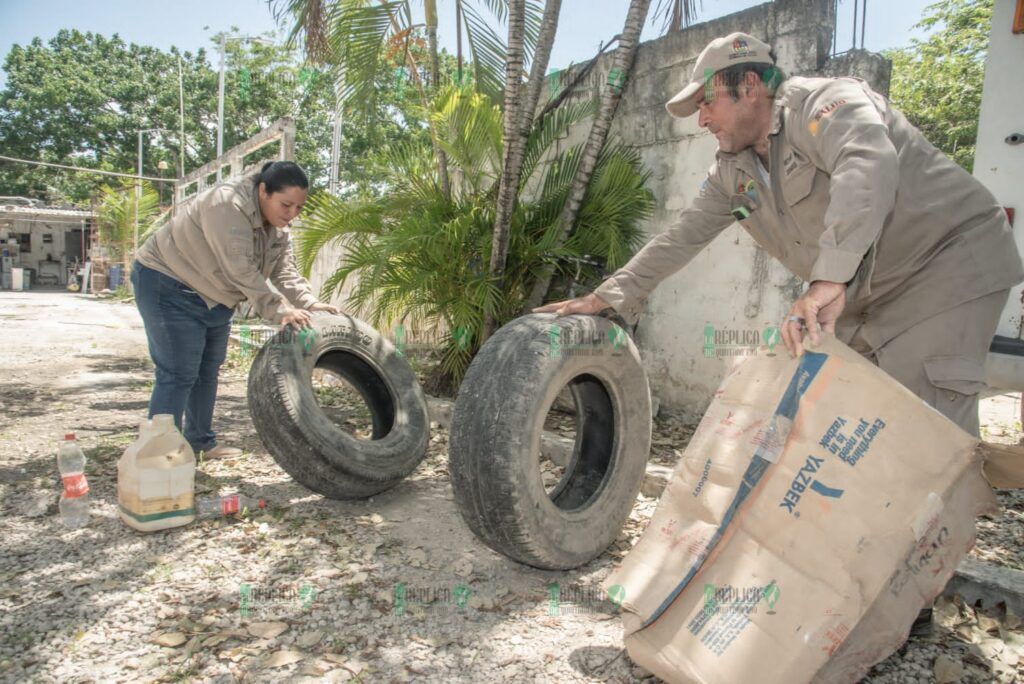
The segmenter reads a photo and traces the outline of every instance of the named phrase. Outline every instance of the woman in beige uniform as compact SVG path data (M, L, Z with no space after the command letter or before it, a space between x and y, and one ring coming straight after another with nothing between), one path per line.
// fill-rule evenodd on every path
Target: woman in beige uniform
M260 317L298 330L308 326L311 311L341 312L336 307L318 301L307 281L297 273L285 228L302 210L308 191L308 178L295 162L268 162L258 174L219 185L201 194L140 248L131 275L136 301L145 325L150 353L156 368L156 379L149 405L149 415L172 414L183 434L196 453L205 452L206 457L240 456L240 449L217 444L212 424L219 370L225 358L233 306L248 298Z

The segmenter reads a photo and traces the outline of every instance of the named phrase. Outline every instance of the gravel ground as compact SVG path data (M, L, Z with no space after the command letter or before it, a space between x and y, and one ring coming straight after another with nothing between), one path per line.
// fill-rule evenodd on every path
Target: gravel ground
M486 548L471 535L454 506L447 471L447 431L434 427L426 461L412 476L389 491L362 502L330 502L291 482L263 449L247 416L243 367L223 373L216 420L222 441L245 449L243 458L199 463L196 484L198 496L237 491L268 500L270 509L251 517L201 521L187 527L153 534L139 534L122 524L116 514L116 462L144 413L152 376L135 308L71 294L0 292L0 320L12 340L0 388L0 681L280 681L507 681L612 682L657 681L627 657L614 607L600 597L599 583L639 537L657 502L641 496L620 538L602 557L572 572L549 572L523 567ZM912 638L902 651L875 667L867 682L1012 681L1024 636L1014 615L977 613L968 607L945 601L937 610L937 628L929 639ZM85 530L65 531L57 517L56 443L67 430L75 430L87 453L93 520ZM1000 518L979 522L979 556L1019 565L1021 500L1016 492L1000 494L1006 509ZM671 465L692 433L692 426L659 419L654 441L654 460ZM1005 440L1019 439L1019 424L1006 430Z

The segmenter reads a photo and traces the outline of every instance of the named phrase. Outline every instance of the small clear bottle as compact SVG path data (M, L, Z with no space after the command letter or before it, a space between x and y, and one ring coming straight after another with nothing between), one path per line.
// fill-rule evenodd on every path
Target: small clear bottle
M233 515L244 511L253 512L266 508L265 500L237 494L215 497L208 497L195 500L196 518L212 518Z
M86 458L78 444L74 433L67 433L60 444L57 458L63 486L59 506L62 523L67 527L73 529L82 528L88 524L90 517L89 489L84 470Z

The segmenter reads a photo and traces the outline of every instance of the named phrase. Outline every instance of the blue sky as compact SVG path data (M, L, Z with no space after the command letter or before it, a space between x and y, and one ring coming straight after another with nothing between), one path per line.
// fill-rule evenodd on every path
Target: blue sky
M0 55L5 56L13 44L25 44L38 35L46 41L64 27L110 35L117 32L125 41L165 48L175 45L191 51L210 45L210 34L236 26L244 33L257 34L275 30L275 23L265 0L108 0L0 0ZM628 5L627 0L563 0L559 31L550 63L551 67L561 67L590 58L602 40L607 40L621 29ZM901 0L897 2L869 2L865 47L875 50L906 45L914 34L911 27L919 20L924 7L935 0ZM699 20L707 20L759 4L758 0L704 0ZM841 0L839 7L839 49L850 46L854 0ZM450 2L441 0L440 35L442 44L451 50L455 44L454 11L449 11ZM646 28L644 39L656 37L661 23ZM0 86L6 80L0 71Z

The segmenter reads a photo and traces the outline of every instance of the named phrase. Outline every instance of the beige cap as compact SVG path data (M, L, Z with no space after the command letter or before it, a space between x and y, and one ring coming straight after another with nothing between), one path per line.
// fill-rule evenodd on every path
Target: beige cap
M775 64L769 54L771 48L762 41L748 34L737 32L715 39L708 44L698 57L689 82L683 89L666 104L667 111L675 117L684 118L694 114L698 108L694 99L700 89L704 87L713 74L736 64L743 63L754 63Z

